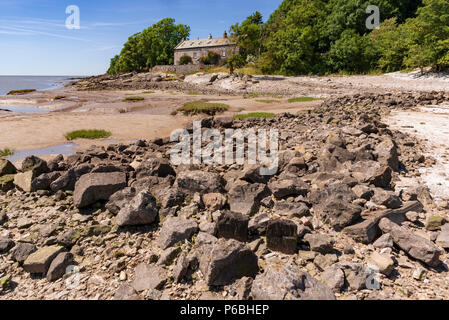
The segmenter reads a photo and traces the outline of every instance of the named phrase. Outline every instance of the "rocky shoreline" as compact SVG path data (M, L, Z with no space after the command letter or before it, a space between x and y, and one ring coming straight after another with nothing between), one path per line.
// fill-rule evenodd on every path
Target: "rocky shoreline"
M233 165L213 166L200 165L174 166L170 163L169 152L173 145L166 136L153 140L91 148L68 157L59 156L48 162L35 157L25 158L19 171L8 161L0 161L0 299L234 299L447 299L449 295L448 267L449 229L446 201L434 202L425 185L399 190L395 185L400 178L418 175L418 168L433 165L434 159L424 156L423 144L415 138L388 128L381 118L393 108L404 108L447 101L449 96L443 93L417 94L373 95L367 94L328 100L316 109L296 114L280 114L273 118L240 120L229 117L202 118L202 128L233 129L280 129L279 172L271 177L259 176L258 167Z

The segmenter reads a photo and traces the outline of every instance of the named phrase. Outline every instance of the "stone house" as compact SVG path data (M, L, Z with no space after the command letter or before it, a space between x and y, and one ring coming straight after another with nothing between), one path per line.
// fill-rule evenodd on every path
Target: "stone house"
M174 64L179 66L179 61L181 57L187 55L191 57L194 64L199 64L199 60L203 57L208 55L208 50L219 54L221 57L223 59L228 57L231 50L234 54L238 54L238 48L236 44L232 40L228 38L226 31L222 38L213 38L211 34L209 35L208 39L186 40L183 41L176 46L174 50Z

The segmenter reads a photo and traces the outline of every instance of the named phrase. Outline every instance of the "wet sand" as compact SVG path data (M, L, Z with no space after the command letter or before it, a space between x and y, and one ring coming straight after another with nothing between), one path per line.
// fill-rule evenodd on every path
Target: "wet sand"
M271 112L276 113L289 112L293 113L319 105L323 101L288 103L287 98L275 99L268 97L249 98L241 96L203 95L195 95L173 91L157 91L149 93L143 90L129 91L78 91L72 87L39 92L21 96L9 97L0 97L0 106L20 106L22 110L39 108L47 113L21 113L0 111L0 149L9 148L15 150L38 149L70 143L65 139L64 134L73 130L88 129L103 129L111 132L112 136L107 139L95 140L78 139L70 142L76 144L76 150L84 149L92 145L107 145L111 143L129 143L133 140L140 139L150 140L159 137L169 136L173 130L184 127L187 122L192 121L192 117L187 117L180 114L175 116L171 115L173 111L190 101L199 101L218 102L228 104L231 109L222 116L232 116L238 113L253 112ZM146 100L137 102L124 102L125 97L142 96ZM262 99L277 100L271 104L257 101ZM58 96L63 96L62 100L54 98Z

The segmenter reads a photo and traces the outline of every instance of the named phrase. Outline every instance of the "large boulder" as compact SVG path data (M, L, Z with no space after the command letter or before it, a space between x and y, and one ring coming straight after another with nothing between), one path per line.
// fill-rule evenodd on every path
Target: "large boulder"
M322 220L327 223L337 231L341 230L345 227L350 225L359 220L362 209L361 207L352 203L356 198L356 196L350 187L345 184L334 184L322 190L318 190L311 193L310 200L314 205L315 211Z
M224 181L220 175L213 173L202 171L197 170L195 171L183 171L178 174L175 183L175 185L188 194L194 194L195 192L204 193L211 193L224 191L223 190Z
M14 177L14 184L20 189L26 192L31 192L36 191L33 187L32 183L35 178L35 175L33 171L27 171L25 172L16 174Z
M281 179L272 182L268 185L273 194L277 199L282 199L288 197L294 197L299 195L306 196L309 188L306 183L299 179Z
M295 254L297 251L297 225L293 222L289 220L275 219L276 220L271 220L268 224L266 232L267 245L268 249L281 252L287 254Z
M115 219L117 226L126 226L141 225L150 224L156 221L158 215L158 211L154 197L146 191L142 191L133 198L133 199L122 208L121 209Z
M168 217L164 222L159 235L158 244L160 248L165 249L172 246L176 243L182 241L190 239L198 230L198 226L196 222L191 220L187 220L179 217Z
M29 273L38 274L46 274L54 258L65 249L61 246L48 246L40 249L30 255L26 259L23 264L23 269Z
M137 167L136 171L136 175L137 179L146 178L144 177L152 176L165 177L169 175L176 176L176 172L171 165L169 160L164 158L150 158L143 162Z
M5 159L0 159L0 177L6 175L16 174L17 170L13 164L9 161Z
M397 147L394 141L389 138L387 138L375 147L375 152L374 152L377 157L377 161L378 161L383 165L391 167L394 171L398 171L399 167L399 163Z
M231 211L237 212L242 214L249 215L256 213L259 209L261 200L268 196L270 192L266 185L259 183L251 184L243 181L239 181L228 191L230 207Z
M252 287L251 295L254 300L335 300L335 296L331 289L319 281L313 278L306 272L302 271L298 266L293 263L288 263L283 266L271 265L266 269L264 273L257 276L254 281Z
M74 197L73 195L74 204L79 208L86 207L100 200L106 201L116 192L126 187L127 181L125 173L117 172L112 172L110 173L92 173L83 175L77 182L75 186Z
M235 280L246 276L253 277L257 274L259 269L257 256L253 253L249 247L242 243L233 239L220 239L211 245L206 244L201 246L200 269L205 277L206 282L208 285L215 286L227 285L231 283Z
M239 213L227 211L222 213L219 217L217 223L217 237L220 238L235 239L239 241L246 242L248 238L248 228L249 218L246 216Z
M47 165L46 161L35 156L28 156L22 161L21 170L22 171L24 172L29 171L33 171L33 172L36 177L44 173L48 173L49 171L48 165Z
M439 257L441 253L439 248L430 241L408 230L404 227L398 225L386 218L382 218L379 223L379 228L385 233L389 233L392 237L394 243L412 257L432 267L436 267L440 262Z

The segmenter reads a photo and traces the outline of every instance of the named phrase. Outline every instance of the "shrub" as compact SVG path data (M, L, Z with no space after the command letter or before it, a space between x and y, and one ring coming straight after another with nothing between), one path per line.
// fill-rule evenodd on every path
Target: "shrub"
M181 65L185 65L192 64L193 62L192 58L190 56L186 55L180 58L179 63Z
M212 51L208 51L208 52L207 56L200 58L200 62L203 64L208 65L218 65L220 62L221 58L220 54L216 53Z
M64 135L67 140L84 139L97 139L106 138L110 136L111 136L111 132L103 130L98 130L95 129L91 130L79 130L70 132Z

